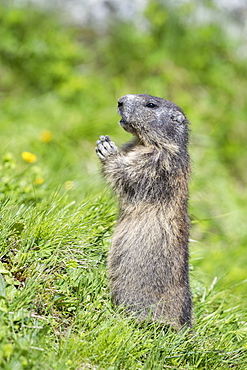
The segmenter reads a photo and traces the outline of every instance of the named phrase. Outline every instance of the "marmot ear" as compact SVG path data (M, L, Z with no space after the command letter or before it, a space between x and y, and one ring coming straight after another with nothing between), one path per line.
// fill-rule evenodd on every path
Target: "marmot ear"
M185 121L185 117L182 112L181 112L177 110L172 110L168 113L170 113L170 116L172 120L179 123L183 123Z

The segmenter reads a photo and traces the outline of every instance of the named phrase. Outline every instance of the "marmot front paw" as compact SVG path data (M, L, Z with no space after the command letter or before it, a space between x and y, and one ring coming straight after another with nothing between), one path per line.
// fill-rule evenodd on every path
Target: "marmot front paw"
M99 139L96 143L97 147L96 146L95 150L100 160L104 161L109 155L113 155L117 154L118 151L116 146L114 142L112 141L108 135L104 136L100 136L100 141Z

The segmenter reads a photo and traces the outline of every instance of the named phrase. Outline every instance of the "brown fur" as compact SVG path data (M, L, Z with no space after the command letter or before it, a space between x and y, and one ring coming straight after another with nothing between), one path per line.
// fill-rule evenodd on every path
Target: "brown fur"
M135 140L124 147L120 152L108 136L101 136L97 144L96 151L103 164L103 171L107 180L115 190L119 201L119 216L112 242L112 246L108 258L108 266L111 291L116 304L122 305L140 319L149 318L169 324L178 329L184 325L191 326L191 295L189 287L188 266L188 251L189 223L187 211L188 191L188 184L190 168L187 148L188 140L188 122L182 110L174 104L166 100L148 95L128 95L119 99L119 113L122 117L120 123L124 129L135 136Z

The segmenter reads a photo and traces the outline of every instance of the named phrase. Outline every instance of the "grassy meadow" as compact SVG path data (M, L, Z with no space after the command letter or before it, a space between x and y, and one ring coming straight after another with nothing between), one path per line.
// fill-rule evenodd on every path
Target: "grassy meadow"
M247 60L237 52L242 48L241 40L232 38L216 23L199 24L196 20L195 2L185 2L177 8L162 5L162 1L149 1L144 13L145 29L139 28L132 22L113 18L104 30L68 24L59 13L52 14L31 6L21 7L11 0L0 2L0 116L1 138L0 163L0 368L9 370L40 369L110 369L209 369L246 369L247 365L247 252L247 201L246 184ZM119 146L131 138L118 124L119 117L116 112L117 98L128 93L148 93L173 101L184 109L191 123L191 142L192 172L190 188L191 239L190 246L190 271L194 308L194 333L167 331L157 323L137 323L112 304L107 283L106 259L117 213L116 203L100 172L100 164L94 152L95 142L101 134L108 134Z

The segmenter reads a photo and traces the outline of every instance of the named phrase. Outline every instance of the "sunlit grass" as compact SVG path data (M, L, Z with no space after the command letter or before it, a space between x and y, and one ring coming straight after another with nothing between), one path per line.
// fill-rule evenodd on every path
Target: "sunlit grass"
M61 368L76 369L87 367L137 369L163 368L210 369L245 368L247 361L246 335L247 331L245 306L237 296L233 296L226 288L218 288L217 278L207 289L192 273L192 282L194 302L194 331L177 333L158 324L147 323L139 324L127 317L112 305L107 284L105 263L114 217L110 199L99 198L78 204L69 202L68 196L53 196L37 205L24 206L17 201L8 200L2 205L1 216L4 221L4 231L1 235L1 275L0 285L1 299L0 303L2 326L2 368L38 368L46 365L57 370Z
M0 73L1 86L0 215L0 368L8 370L41 369L127 369L200 369L245 370L247 366L246 254L247 240L246 224L247 202L245 187L246 173L246 63L237 59L230 40L214 25L185 23L183 9L171 14L160 2L151 1L146 11L146 17L149 27L141 32L133 26L122 24L119 19L106 34L98 36L91 28L74 30L33 9L12 8L12 1L0 6L0 26L3 33L0 49L1 64ZM194 326L192 332L182 331L178 333L157 323L138 323L112 304L107 281L106 259L117 213L114 197L106 187L94 149L97 138L108 133L118 146L131 138L118 124L116 109L117 98L127 93L148 93L172 100L183 107L191 123L191 141L192 173L190 187L191 238L190 245L190 272L194 309Z

